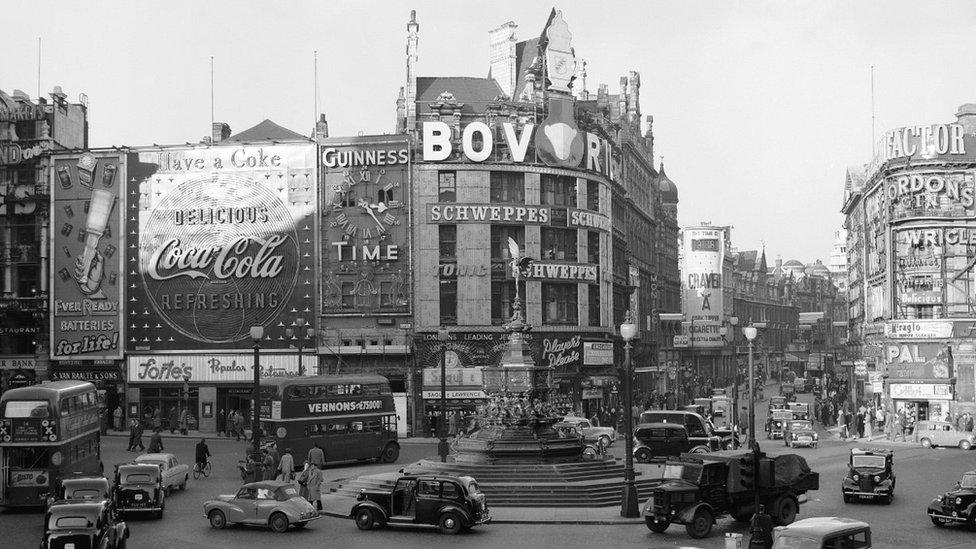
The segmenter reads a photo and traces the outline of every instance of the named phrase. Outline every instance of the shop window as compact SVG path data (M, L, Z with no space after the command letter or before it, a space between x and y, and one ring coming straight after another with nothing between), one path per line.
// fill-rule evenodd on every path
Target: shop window
M354 284L353 282L341 282L341 304L342 308L352 309L355 305Z
M514 239L519 246L520 251L524 251L525 247L525 230L524 226L497 225L491 225L490 231L491 249L491 258L493 261L498 260L507 260L511 259L508 240L510 238Z
M543 323L551 325L578 325L578 319L578 288L576 283L542 283L543 301Z
M588 288L588 316L589 326L597 327L601 325L601 309L600 286L594 285L590 285Z
M493 203L525 203L524 174L519 172L491 172L490 177L490 201Z
M512 311L512 307L515 295L515 285L514 281L502 280L492 280L491 285L491 292L492 324L497 325L505 324L511 319Z
M456 279L444 279L440 280L439 296L440 322L441 325L457 325L457 280Z
M457 225L438 225L439 237L439 248L441 260L448 259L452 259L456 258L457 233Z
M586 209L595 211L599 211L600 202L599 197L599 183L595 181L586 181Z
M542 259L548 260L577 261L577 253L578 229L565 229L549 227L542 227L541 231L542 243Z
M457 198L456 187L456 172L438 172L438 202L456 202Z
M587 231L587 260L589 263L598 264L600 263L600 234L596 231Z
M576 207L577 203L576 188L576 178L567 176L561 176L546 174L541 175L541 203L553 207Z

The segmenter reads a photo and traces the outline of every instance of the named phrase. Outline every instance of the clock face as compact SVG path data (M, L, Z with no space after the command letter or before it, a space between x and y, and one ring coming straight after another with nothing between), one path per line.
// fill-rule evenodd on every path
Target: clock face
M392 177L388 177L385 168L363 166L358 168L354 167L344 172L342 182L333 187L335 200L331 208L334 217L329 226L341 230L347 239L360 239L364 241L381 240L385 239L393 227L400 224L399 216L403 207L401 196L401 181Z

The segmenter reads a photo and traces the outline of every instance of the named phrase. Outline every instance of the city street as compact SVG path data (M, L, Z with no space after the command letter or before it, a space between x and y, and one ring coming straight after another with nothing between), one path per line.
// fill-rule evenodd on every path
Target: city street
M202 514L202 502L213 494L234 492L239 485L236 463L245 445L224 439L209 439L215 472L209 479L191 480L185 493L177 492L169 499L164 519L128 519L131 529L130 548L261 547L284 543L290 548L320 546L324 543L346 547L404 546L409 547L454 547L461 539L466 547L589 547L596 543L610 547L683 547L722 548L726 532L745 532L746 527L727 519L720 519L708 540L691 540L681 526L672 526L665 534L652 534L644 525L554 524L494 524L478 528L458 539L444 536L433 530L393 528L359 532L352 521L325 516L304 530L278 535L267 530L235 528L220 531L212 530ZM924 548L971 547L976 541L976 534L957 528L935 528L924 514L925 507L934 496L950 488L962 472L976 468L976 453L952 449L925 449L902 443L886 444L895 450L896 496L891 506L870 503L844 504L838 487L845 472L848 450L856 443L827 439L816 449L795 450L806 457L812 469L821 473L821 490L810 494L809 502L801 506L799 518L814 516L847 516L871 523L876 546ZM5 532L4 547L35 547L41 530L40 513L8 512L0 514L0 531ZM364 473L396 469L379 463L328 466L326 476L328 483ZM404 443L399 466L436 454L436 441ZM107 469L133 455L124 451L125 437L106 437L104 444L104 459ZM165 439L166 450L174 452L181 460L190 461L196 439ZM779 442L767 441L760 430L760 444L767 453L783 453L787 449ZM762 426L765 416L765 400L757 408L757 424ZM616 457L622 457L623 443L618 440L611 450ZM637 465L651 475L654 467ZM810 394L803 394L800 401L811 401Z

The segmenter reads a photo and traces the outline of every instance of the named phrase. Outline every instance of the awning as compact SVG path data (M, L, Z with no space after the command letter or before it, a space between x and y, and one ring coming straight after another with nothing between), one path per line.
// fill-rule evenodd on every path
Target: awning
M809 353L796 352L790 353L789 352L784 354L784 361L789 362L807 362L809 355Z

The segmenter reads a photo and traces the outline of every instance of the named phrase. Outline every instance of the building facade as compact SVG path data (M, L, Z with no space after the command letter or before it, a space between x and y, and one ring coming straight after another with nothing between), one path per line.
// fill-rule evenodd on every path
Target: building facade
M902 410L915 419L938 418L974 409L974 381L976 309L972 296L976 278L971 268L976 258L972 236L976 228L974 201L974 168L976 164L976 105L966 104L958 109L956 122L903 127L888 131L879 144L877 156L863 169L848 170L843 211L846 217L848 288L851 335L850 345L855 355L855 375L862 393L876 398L891 410Z

